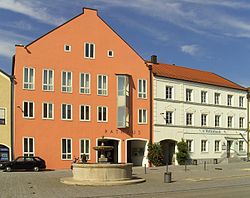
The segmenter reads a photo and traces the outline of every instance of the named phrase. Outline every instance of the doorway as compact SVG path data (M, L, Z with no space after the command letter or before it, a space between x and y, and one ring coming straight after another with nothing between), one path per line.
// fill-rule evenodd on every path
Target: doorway
M175 153L175 149L176 141L172 140L164 140L160 141L160 144L162 148L163 154L163 163L166 164L170 165L172 164L174 159L173 158L173 157Z
M145 140L128 140L127 143L127 162L129 163L133 163L133 166L143 166L143 161L145 156L145 152L146 142Z
M227 140L227 158L230 158L231 156L231 151L230 153L232 145L233 141L229 140Z
M118 163L118 148L119 142L118 140L106 139L100 139L102 140L98 140L98 146L101 146L102 142L104 142L104 145L107 146L113 146L113 149L109 151L105 151L105 156L108 160L109 163ZM102 152L98 151L98 160L100 157L101 153Z

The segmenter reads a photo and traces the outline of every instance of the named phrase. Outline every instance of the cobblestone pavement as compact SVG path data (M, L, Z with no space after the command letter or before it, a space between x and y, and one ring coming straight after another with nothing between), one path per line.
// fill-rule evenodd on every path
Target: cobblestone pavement
M64 198L97 197L164 197L173 196L175 192L186 192L199 189L210 189L223 188L233 186L235 187L245 185L250 185L250 162L243 162L241 163L214 165L207 165L205 169L203 165L193 166L187 166L186 171L184 166L169 166L169 171L172 172L172 183L164 183L164 173L167 167L147 168L145 173L145 169L141 167L137 167L133 168L133 172L136 176L141 177L146 179L146 182L139 184L120 186L100 186L96 187L92 186L85 186L67 185L60 182L60 178L73 176L70 170L45 171L41 172L13 172L9 173L5 172L0 172L0 198L37 198L35 197L43 198L66 197Z

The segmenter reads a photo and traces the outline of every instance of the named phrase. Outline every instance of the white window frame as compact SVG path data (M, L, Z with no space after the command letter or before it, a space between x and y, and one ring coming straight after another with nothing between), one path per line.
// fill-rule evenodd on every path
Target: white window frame
M87 59L95 59L95 44L90 42L84 42L84 58ZM88 48L89 52L89 56L86 56L86 47L87 43L89 46L89 50ZM91 45L93 45L93 57L90 56L91 52L90 54L91 49L90 51L91 48Z
M42 90L45 91L54 91L54 71L53 69L43 69L42 72ZM52 71L52 84L49 84L49 72ZM46 81L47 79L47 84L44 83L45 78L44 77L44 71L46 70L47 72L47 77ZM46 85L47 87L46 89L44 88ZM51 90L50 88L51 86Z
M228 116L227 119L227 127L229 128L233 128L233 118L234 120L233 116Z
M215 93L214 96L214 103L215 105L219 105L220 103L220 95L222 94L218 93Z
M227 106L232 106L233 100L233 95L228 94L227 97Z
M54 104L50 102L43 102L42 105L42 119L49 120L53 120L54 118ZM44 117L44 105L47 104L47 117ZM49 117L49 108L50 104L52 107L52 117Z
M22 148L23 156L35 156L35 141L34 137L26 137L26 136L22 138ZM27 139L28 143L27 147L28 151L26 151L28 152L24 151L24 143L25 141L23 140ZM30 151L30 146L29 141L32 140L33 144L33 152Z
M192 126L193 124L193 113L186 113L186 126ZM189 118L187 117L192 116ZM191 124L190 122L191 120ZM190 120L190 118L191 118L191 119Z
M22 112L23 110L23 118L28 119L34 119L35 117L35 103L32 101L23 101ZM25 114L24 103L28 103L27 109L28 113L27 111L28 115L29 116L25 116ZM33 116L30 116L30 103L33 103Z
M166 92L165 96L167 100L172 100L173 98L173 87L169 86L166 86L165 91Z
M97 77L97 95L102 96L108 96L108 76L103 74L98 74ZM99 89L99 77L101 77L101 86ZM106 87L104 87L104 76L106 79Z
M187 147L189 153L190 153L194 152L194 140L192 139L187 139L186 141L187 145L188 149Z
M192 91L192 89L188 89L187 87L186 92L186 101L188 102L192 102L193 89Z
M79 106L79 117L80 121L91 121L91 106L90 105L82 104ZM86 107L89 107L89 119L86 119ZM83 120L82 118L82 111L81 111L83 106L84 110L84 115L85 115Z
M244 122L245 118L244 117L240 117L239 120L239 128L244 128Z
M238 142L239 148L239 152L244 152L244 141L243 140L239 140ZM241 146L241 144L242 144L242 145Z
M73 91L73 85L72 87L73 81L73 72L69 71L63 71L61 73L61 92L64 93L72 93ZM63 73L65 72L66 73L66 77L65 81L66 83L67 84L63 85ZM69 72L71 74L71 78L70 85L68 85L68 79L69 81L68 76ZM63 90L64 87L66 90Z
M169 125L173 125L173 114L175 114L171 111L166 111L166 115L165 113L166 119L166 124ZM170 121L170 122L169 123L169 121Z
M82 94L91 94L91 75L90 73L86 73L82 72L81 74L80 72L79 80L80 78L79 82L79 86L80 88L79 93ZM87 82L86 78L87 74L89 78L89 83L88 81L89 86L86 86ZM83 85L82 85L81 81L82 83L82 74L84 79L83 81Z
M214 141L214 151L215 153L221 152L221 141L220 140L216 140ZM217 144L218 143L218 145ZM219 146L217 147L217 146Z
M35 68L31 67L23 67L23 89L28 90L35 90ZM25 82L25 69L28 69L28 82ZM33 83L32 80L30 78L30 70L33 70ZM25 83L28 87L29 88L25 88Z
M109 58L113 58L114 56L114 51L113 50L109 50L107 51L107 55ZM112 54L111 56L109 53L110 51Z
M208 115L206 114L201 114L201 126L204 126L202 127L207 126L207 122L208 118L207 120Z
M68 44L64 44L64 52L71 52L72 48L72 46ZM65 49L68 47L69 47L69 49Z
M147 124L147 109L138 109L138 124L140 125ZM140 117L141 114L141 119Z
M207 103L207 91L201 91L201 103L204 103L202 104Z
M1 107L0 106L0 111L3 111L2 115L3 113L3 117L1 118L0 116L0 119L4 120L3 124L0 124L1 125L7 125L7 108Z
M208 152L208 140L201 140L201 152L203 153ZM204 144L205 142L205 146Z
M138 79L138 98L143 99L147 99L147 80L145 79ZM145 87L144 89L143 85L145 81ZM140 90L141 88L141 92Z
M73 120L73 105L72 104L62 103L61 106L61 120ZM66 106L65 110L66 108L66 118L63 118L63 105L67 105ZM71 106L71 109L70 116L72 118L68 119L68 106Z
M243 96L239 96L239 107L242 107L243 109L244 105L244 97Z
M214 126L216 127L220 127L221 119L221 115L215 115L214 122L215 120ZM216 117L218 117L218 121L217 123ZM217 124L218 122L218 126Z
M72 152L73 154L72 150L72 146L73 142L72 143L72 138L61 138L61 160L66 160L64 161L68 160L72 160ZM66 151L64 154L63 151L63 140L66 140ZM68 152L68 146L67 148L68 142L69 140L71 144L70 145L71 152ZM63 155L66 155L65 159L64 157L63 159ZM67 156L71 155L70 156L70 157Z
M106 122L104 123L108 122L108 107L106 106L97 106L97 121L100 122ZM106 108L106 120L103 120L103 116L104 118L103 114L104 116L103 112L104 113L103 109ZM99 119L99 108L101 108L101 109L102 117L101 115L102 119L100 121Z
M90 156L91 152L91 143L90 139L86 138L83 138L79 140L79 151L80 155L79 158L82 159L82 155L85 154L87 156L87 160L91 160L91 154ZM84 141L84 149L83 147L84 152L82 154L81 150L82 152L81 145L81 141ZM89 149L88 147L89 152L86 152L86 141L90 142L89 143Z

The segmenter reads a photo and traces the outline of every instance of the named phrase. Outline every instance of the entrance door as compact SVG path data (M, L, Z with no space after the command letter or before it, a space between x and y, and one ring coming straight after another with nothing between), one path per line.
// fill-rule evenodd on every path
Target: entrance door
M173 161L173 157L175 153L175 147L176 141L172 140L164 140L160 142L161 147L162 145L163 156L164 154L163 163L166 164L171 165Z
M0 145L0 161L9 161L9 148L3 145Z
M113 149L109 151L105 151L105 156L108 160L108 162L113 163L118 163L118 147L119 141L117 140L106 139L102 140L98 140L98 146L100 146L103 140L105 146L111 146L115 147ZM100 154L102 153L98 152L98 158L100 158Z
M145 156L144 156L146 144L146 141L142 140L128 140L127 143L127 162L129 163L133 163L134 166L143 166L143 161Z
M233 141L228 140L227 143L227 158L230 158L231 153L230 152L232 144Z

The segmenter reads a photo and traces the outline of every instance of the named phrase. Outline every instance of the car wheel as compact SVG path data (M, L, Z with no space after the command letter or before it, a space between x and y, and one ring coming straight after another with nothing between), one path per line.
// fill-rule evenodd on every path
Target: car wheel
M40 171L39 170L39 167L34 167L33 171L34 170L36 172Z
M8 166L5 168L6 172L11 172L12 171L11 167Z

